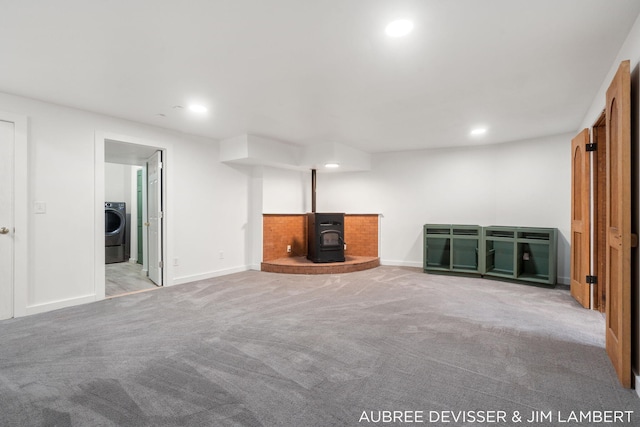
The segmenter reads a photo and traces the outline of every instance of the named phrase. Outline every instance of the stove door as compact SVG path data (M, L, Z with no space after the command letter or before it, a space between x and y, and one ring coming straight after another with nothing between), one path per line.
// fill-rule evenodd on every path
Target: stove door
M325 230L320 233L320 246L322 250L332 250L339 249L342 244L341 233L336 230Z

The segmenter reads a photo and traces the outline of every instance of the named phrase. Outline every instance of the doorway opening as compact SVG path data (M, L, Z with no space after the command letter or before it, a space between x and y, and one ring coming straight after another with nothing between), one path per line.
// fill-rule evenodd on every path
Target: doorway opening
M592 181L591 228L592 237L591 254L591 271L593 276L606 278L606 253L604 249L606 244L606 171L606 115L604 109L591 128L592 142L597 148L592 154L592 164L591 169ZM606 289L604 281L598 283L595 279L592 285L591 308L605 313Z
M146 180L146 161L142 164L129 164L134 160L129 160L125 163L117 163L111 162L111 151L109 141L105 147L105 283L105 297L112 297L156 288L159 284L153 282L148 276L148 260L149 248L142 234L147 219ZM138 228L141 234L138 239ZM123 161L117 159L113 161Z
M162 261L167 251L166 226L163 216L166 197L166 175L163 171L162 159L167 157L168 148L154 143L127 137L96 134L96 235L95 280L96 300L155 289L166 284L166 274Z

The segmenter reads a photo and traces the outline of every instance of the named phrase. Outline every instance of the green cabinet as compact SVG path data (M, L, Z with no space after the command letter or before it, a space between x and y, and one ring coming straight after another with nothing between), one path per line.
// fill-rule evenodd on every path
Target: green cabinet
M488 227L483 229L484 251L485 262L483 274L497 277L515 279L515 233L512 229L504 227Z
M516 240L518 261L517 262L517 279L520 280L555 285L557 278L557 229L529 228L521 228L517 230Z
M424 227L424 270L438 272L480 273L479 257L481 234L481 227L469 225L427 224Z
M499 226L483 227L468 225L426 224L424 228L424 272L476 273L489 278L498 278L540 284L555 285L557 277L557 228L513 227Z
M483 233L485 257L485 264L484 275L512 279L520 281L544 284L555 285L557 277L557 228L511 227L503 227L493 226L483 228Z

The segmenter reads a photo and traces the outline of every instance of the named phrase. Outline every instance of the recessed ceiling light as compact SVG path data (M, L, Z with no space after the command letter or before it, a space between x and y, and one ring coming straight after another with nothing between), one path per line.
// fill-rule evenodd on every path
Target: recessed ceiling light
M479 136L484 134L487 132L487 128L474 128L476 129L472 129L470 133L473 136Z
M401 37L407 35L413 28L413 23L410 21L405 19L401 19L392 22L388 24L385 30L386 34L391 37Z
M339 164L337 163L326 163L325 166L327 168L338 168L339 166Z
M204 113L208 111L208 110L205 106L197 104L192 104L189 106L189 110L196 113Z

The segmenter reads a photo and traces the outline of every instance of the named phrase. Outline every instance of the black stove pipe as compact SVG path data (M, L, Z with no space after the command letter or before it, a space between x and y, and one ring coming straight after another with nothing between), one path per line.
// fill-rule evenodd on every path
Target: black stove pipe
M314 213L316 212L316 169L312 169L311 172L312 172L311 176L312 180L312 190L311 199L312 203L311 212Z

